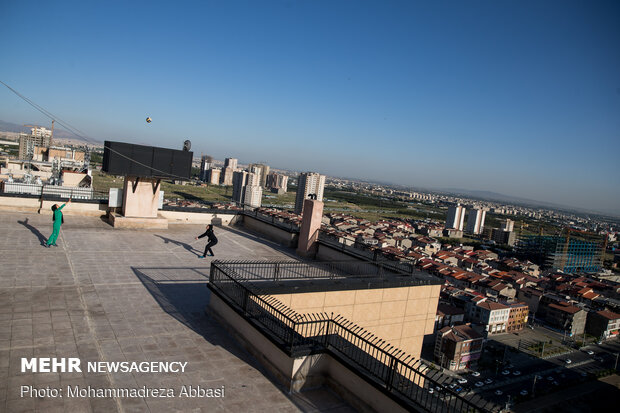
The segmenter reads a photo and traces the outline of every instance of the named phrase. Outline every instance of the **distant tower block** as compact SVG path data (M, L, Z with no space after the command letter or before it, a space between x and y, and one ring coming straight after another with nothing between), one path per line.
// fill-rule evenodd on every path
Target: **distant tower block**
M478 209L474 208L474 209L469 210L467 224L467 232L473 234L477 235L481 234L484 227L484 223L486 215L486 211L482 209Z
M459 204L449 207L446 222L445 229L456 229L463 232L465 213L466 211L464 207Z
M319 233L323 213L324 203L315 199L304 199L302 220L298 243L297 254L303 257L314 258L316 254L317 250L318 233Z

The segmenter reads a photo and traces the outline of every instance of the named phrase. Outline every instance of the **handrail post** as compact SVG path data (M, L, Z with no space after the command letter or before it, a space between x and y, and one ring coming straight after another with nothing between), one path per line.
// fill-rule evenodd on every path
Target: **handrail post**
M294 341L294 337L295 335L297 322L293 321L290 332L289 347L289 351L292 357L293 351Z
M324 341L324 346L327 347L329 343L329 339L331 327L332 320L330 316L330 319L327 320L325 336ZM333 314L332 315L333 317Z
M396 368L397 364L399 361L393 356L391 356L390 364L389 367L388 372L388 376L386 379L386 390L391 391L393 387L393 381Z
M248 289L243 288L243 296L242 307L244 314L248 315L247 311L247 307L249 296L248 298L249 293Z

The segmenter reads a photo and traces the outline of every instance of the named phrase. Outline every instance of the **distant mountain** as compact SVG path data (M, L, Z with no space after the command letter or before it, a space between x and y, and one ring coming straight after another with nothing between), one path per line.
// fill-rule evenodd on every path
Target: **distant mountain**
M600 211L557 204L549 202L535 200L511 196L490 191L474 190L469 190L452 188L437 189L446 193L462 195L483 200L514 204L531 207L545 207L563 211L589 213L602 214L608 215L612 211Z
M0 120L0 131L8 132L23 133L31 133L31 128L9 122L4 121ZM54 134L54 138L70 139L80 141L84 141L84 140L69 132L61 128L55 127ZM49 128L52 126L48 126L40 125Z
M0 120L0 131L8 132L23 133L28 133L30 132L30 128L20 125L12 123L7 122Z
M440 190L444 192L466 195L482 199L489 200L508 202L517 202L524 203L522 202L541 204L539 205L546 204L552 205L552 204L534 200L507 195L490 191L476 190L471 190L452 188L445 188Z

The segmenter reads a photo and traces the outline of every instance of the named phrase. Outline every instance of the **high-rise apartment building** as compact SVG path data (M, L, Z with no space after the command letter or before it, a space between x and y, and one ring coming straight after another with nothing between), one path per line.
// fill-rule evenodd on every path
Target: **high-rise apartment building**
M270 189L275 190L280 193L286 193L287 189L288 181L288 176L282 174L274 173L270 173L267 177L266 183L266 187Z
M206 155L202 155L201 159L200 180L205 181L207 181L207 171L212 167L213 163L213 158L210 156Z
M512 232L514 229L514 221L510 220L511 219L506 219L504 223L503 221L501 224L501 228L499 228L503 231L508 231Z
M478 235L482 233L485 219L486 215L486 210L473 208L469 210L467 222L467 228L466 230L468 233Z
M262 202L262 187L258 185L246 185L243 190L244 194L244 203L252 207L260 207Z
M236 158L225 158L224 169L227 168L231 168L233 172L234 171L237 169L237 165L238 161Z
M19 159L26 160L34 158L35 147L50 148L52 141L51 134L51 130L49 134L40 131L40 129L48 130L43 128L33 128L33 135L28 135L22 134L19 138ZM38 131L36 135L34 134L36 129Z
M207 170L206 179L204 180L210 184L219 185L220 183L221 168L212 168Z
M220 184L225 185L227 186L232 185L233 179L233 175L234 169L233 169L229 167L225 167L222 171L220 175Z
M491 239L498 244L505 244L510 246L514 246L516 242L516 234L512 231L506 231L501 229L493 228L491 232Z
M459 204L455 206L450 206L448 211L445 228L448 229L456 229L463 232L465 213L466 211L464 207Z
M295 205L295 213L300 214L303 212L303 202L311 195L316 196L316 200L323 201L323 196L325 181L325 175L320 175L319 173L311 172L306 172L299 175Z
M235 171L233 174L233 189L232 200L240 204L249 205L253 207L260 207L262 200L262 189L260 186L260 178L258 174L253 173L249 173L246 171Z
M235 171L233 174L233 178L232 183L233 187L232 194L232 201L239 203L243 203L244 188L247 182L248 172L246 171Z
M255 163L257 164L251 164L247 167L250 172L253 172L252 168L260 168L260 186L263 187L267 187L267 178L269 174L270 170L270 168L268 165L260 163Z

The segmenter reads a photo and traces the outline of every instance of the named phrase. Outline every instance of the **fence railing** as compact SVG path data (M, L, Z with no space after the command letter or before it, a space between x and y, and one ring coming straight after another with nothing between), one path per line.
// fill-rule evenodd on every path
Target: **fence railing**
M377 248L371 248L355 241L355 239L349 237L347 238L331 234L320 230L318 238L319 242L334 249L344 252L348 254L364 260L369 260L376 263L386 269L395 272L405 274L415 274L420 277L432 279L433 276L418 269L414 260L407 257L396 257L390 254L387 254Z
M362 377L367 379L401 403L413 409L435 412L486 412L496 410L494 405L477 396L467 398L448 389L445 376L425 369L422 363L358 326L341 317L323 313L302 315L292 310L274 298L267 295L252 281L254 276L242 267L243 263L216 261L211 264L209 287L249 322L267 336L292 358L318 352L328 352ZM442 391L429 393L431 387Z
M277 216L260 212L259 208L250 206L245 203L242 207L242 212L244 215L252 217L261 221L265 222L289 232L299 232L300 228L298 224Z
M59 186L9 182L4 182L2 185L2 192L6 194L18 194L38 196L44 198L67 198L93 200L108 200L108 193L93 190L92 188L72 187Z
M310 262L302 262L293 260L268 262L264 261L250 261L240 260L238 261L220 261L219 266L226 271L233 271L238 277L250 282L277 282L295 280L325 280L380 279L384 281L394 280L411 285L428 285L442 283L439 279L424 273L413 275L409 272L398 272L391 268L385 266L383 262L374 262L366 260L333 261L321 262L316 261Z

